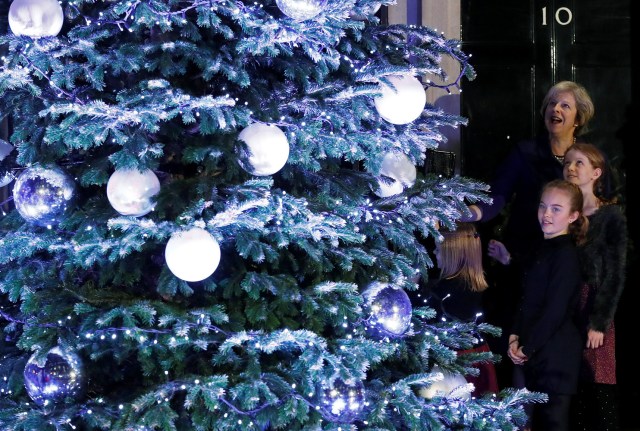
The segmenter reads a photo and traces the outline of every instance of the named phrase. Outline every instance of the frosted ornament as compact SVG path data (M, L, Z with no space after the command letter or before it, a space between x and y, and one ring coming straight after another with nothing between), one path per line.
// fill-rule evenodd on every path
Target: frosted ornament
M274 174L280 170L286 164L289 154L289 144L286 135L276 126L259 123L255 123L248 126L240 132L238 139L242 141L246 144L246 149L239 145L236 149L239 159L240 166L246 171L253 175L260 176L266 176Z
M221 254L219 245L215 238L208 232L201 228L194 227L186 231L182 231L174 233L166 244L165 251L165 259L168 267L175 276L187 282L195 282L203 280L210 276L217 268L220 260Z
M110 177L107 184L107 197L112 207L122 215L138 217L145 215L154 209L155 203L154 197L160 192L160 183L156 175L153 171L148 169L141 172L135 169L117 169Z
M4 140L0 139L0 161L1 161L8 155L13 151L14 147L10 144Z
M64 20L64 15L62 7L57 0L14 0L9 8L8 19L10 28L13 33L18 36L28 36L35 38L57 36L62 28Z
M12 172L8 172L0 171L0 188L5 186L9 184L13 181L15 177Z
M377 189L374 191L377 196L384 198L396 195L402 193L404 190L404 188L400 182L394 179L388 180L378 179Z
M322 12L326 7L328 0L276 0L276 3L279 8L284 14L297 21L304 21L313 18Z
M0 139L0 162L8 155L13 151L14 147L10 144L4 140ZM2 170L0 170L0 187L4 187L10 183L15 179L15 175L11 172Z
M378 178L378 188L374 192L380 197L386 197L402 193L406 187L414 186L417 175L417 171L415 166L405 154L397 152L387 152L384 157L381 166L380 173L392 179L392 182L386 182Z
M442 370L438 365L434 365L432 372L442 373L443 379L432 383L430 386L424 387L419 390L419 395L424 398L431 399L436 396L441 397L450 396L454 390L459 389L461 390L461 394L459 398L465 399L469 399L473 390L473 384L469 384L462 374Z
M53 165L49 166L39 166L27 168L19 175L14 184L13 191L13 197L15 206L20 215L27 221L42 226L51 226L59 223L75 202L76 196L76 188L74 180L59 167Z
M327 420L333 422L349 423L357 419L364 407L365 399L365 392L364 385L360 382L350 385L339 379L336 379L331 387L326 388L322 392L322 398L320 402L320 410L323 417Z
M379 338L383 338L388 337L395 338L403 336L410 327L412 314L412 307L410 299L405 291L401 288L386 283L376 282L372 282L363 293L364 301L368 317L366 324L367 332L374 337Z
M389 82L393 85L393 88L385 83L381 82L381 95L374 99L374 104L380 116L385 120L393 124L400 125L407 124L419 118L423 111L426 103L426 93L420 81L414 76L407 74L401 75L392 75L388 77Z
M72 352L64 351L59 347L54 347L47 353L45 361L41 367L35 360L35 353L28 361L23 372L25 385L28 394L34 402L40 406L47 406L63 402L74 403L84 396L87 380L83 365L78 355Z

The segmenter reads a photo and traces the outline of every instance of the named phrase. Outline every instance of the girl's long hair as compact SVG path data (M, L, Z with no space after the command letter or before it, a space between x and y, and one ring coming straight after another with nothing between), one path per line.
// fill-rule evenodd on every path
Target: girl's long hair
M472 291L483 292L488 286L482 264L482 246L480 237L472 223L458 223L456 230L452 231L445 231L441 232L444 238L443 242L439 244L439 252L438 265L440 269L440 279L461 277Z

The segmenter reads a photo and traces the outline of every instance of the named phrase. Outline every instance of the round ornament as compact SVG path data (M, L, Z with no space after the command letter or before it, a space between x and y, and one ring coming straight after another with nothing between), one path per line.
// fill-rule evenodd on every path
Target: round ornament
M13 33L18 36L22 35L36 38L52 36L56 36L62 28L64 20L63 9L57 0L13 0L9 9L8 18L10 28Z
M107 196L110 203L113 208L122 215L138 217L143 216L152 211L155 205L154 197L160 192L160 183L156 175L153 171L148 169L141 172L134 169L117 169L110 177L107 184Z
M279 8L284 14L297 21L304 21L313 18L322 12L326 7L328 0L276 0L276 3Z
M414 76L407 74L400 75L392 75L388 77L389 82L394 86L392 87L385 83L381 83L381 95L374 99L374 104L380 116L385 120L393 124L400 125L409 123L420 117L424 109L426 101L426 93L420 81Z
M210 276L216 269L219 263L221 255L219 244L209 232L201 228L194 227L186 231L182 231L174 233L166 244L165 253L165 257L167 265L173 274L184 281L195 282L203 280Z
M326 388L322 392L320 404L320 412L326 420L334 422L349 423L354 421L363 410L365 402L365 392L364 385L360 382L350 385L339 379L336 379L331 387Z
M41 406L45 406L62 402L77 402L84 394L87 380L83 366L79 356L72 352L64 351L58 347L54 347L47 353L44 364L37 364L34 353L28 361L24 370L25 387L28 394L35 403Z
M443 370L435 364L431 371L443 374L442 380L437 381L426 387L419 390L419 395L425 398L430 399L437 396L441 397L450 395L452 391L460 388L461 392L460 398L469 399L473 390L472 385L467 382L463 375Z
M255 123L248 126L240 132L238 139L244 142L247 146L238 145L236 149L239 159L240 166L252 175L261 176L266 176L271 175L277 172L286 164L289 154L289 144L285 134L276 126L259 123Z
M0 139L0 161L2 160L13 151L14 147L10 144L4 140Z
M0 187L3 187L9 184L14 180L15 176L10 172L6 172L0 171Z
M51 226L57 224L74 204L76 197L76 188L74 180L60 168L54 165L38 166L27 168L19 175L14 184L13 191L14 202L18 212L26 221L43 226Z
M375 282L370 284L363 293L364 301L368 315L366 326L369 333L373 336L379 338L389 337L394 338L401 337L406 333L410 326L412 314L412 307L410 299L404 290L395 286L385 283Z
M373 191L378 197L384 198L396 195L401 193L405 190L401 182L394 179L384 179L378 178L377 183L377 188Z
M10 154L13 151L14 147L10 144L4 140L0 139L0 161L4 160L6 156ZM5 171L0 168L0 187L3 187L9 184L15 177L13 173L9 171Z
M411 187L415 182L417 174L416 168L409 158L405 154L397 152L387 152L384 157L381 166L380 173L385 176L391 178L392 182L384 181L378 178L378 189L374 191L379 197L386 197L402 193L405 187Z

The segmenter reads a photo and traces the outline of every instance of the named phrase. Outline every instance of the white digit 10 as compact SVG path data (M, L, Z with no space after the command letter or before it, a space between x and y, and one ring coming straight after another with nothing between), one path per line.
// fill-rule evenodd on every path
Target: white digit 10
M570 9L566 7L561 7L556 10L555 17L555 21L560 25L568 25L572 20L572 13ZM546 7L542 7L542 25L545 26L547 25L547 14ZM561 13L566 13L566 19L562 20L561 17Z

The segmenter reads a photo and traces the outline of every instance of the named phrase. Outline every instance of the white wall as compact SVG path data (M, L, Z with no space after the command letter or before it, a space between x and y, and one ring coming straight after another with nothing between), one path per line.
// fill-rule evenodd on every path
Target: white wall
M461 39L461 22L460 18L461 12L460 0L422 0L421 9L422 9L421 24L436 30L449 39ZM459 115L461 111L459 91L453 87L450 95L444 89L430 88L427 92L427 102L432 104L450 113ZM445 126L441 131L448 140L438 150L456 152L456 173L460 173L461 130ZM401 24L407 22L407 0L397 0L396 5L388 7L388 18L390 24ZM455 80L460 71L458 63L451 58L443 57L441 64L443 69L449 77L449 81ZM438 77L429 76L428 78L435 82L441 83Z

